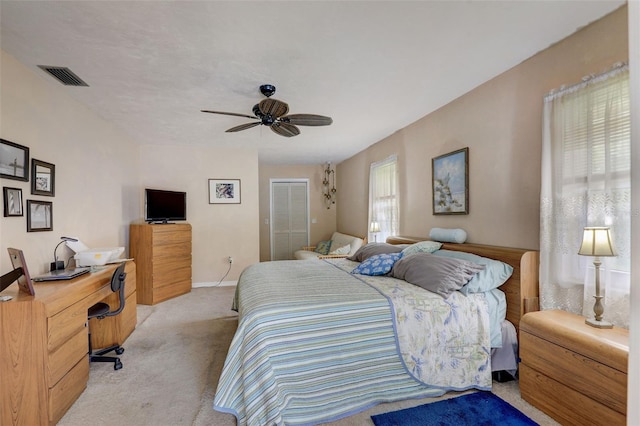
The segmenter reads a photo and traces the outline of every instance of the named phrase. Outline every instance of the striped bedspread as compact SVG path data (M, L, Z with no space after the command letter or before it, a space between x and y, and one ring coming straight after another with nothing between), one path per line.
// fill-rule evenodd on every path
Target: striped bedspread
M284 261L260 263L248 267L240 278L235 299L239 314L239 325L229 350L219 382L214 402L214 409L236 415L239 425L283 425L314 424L344 417L382 402L441 395L447 390L472 388L485 389L490 385L490 367L486 371L460 374L470 370L468 365L462 365L469 349L457 346L457 340L445 353L451 354L449 361L439 360L430 375L430 379L455 375L455 386L450 386L451 377L444 378L443 384L424 384L412 359L424 359L424 349L424 342L416 345L411 331L398 340L395 331L405 320L398 321L398 313L417 312L415 308L424 305L407 296L400 288L411 285L403 281L387 278L398 283L382 284L386 278L375 278L366 283L362 276L349 274L351 261L329 261ZM482 370L487 363L486 359L476 359L473 368ZM451 316L434 315L442 320L458 324ZM488 348L488 330L482 338ZM426 327L422 317L418 322L420 327ZM407 303L415 307L400 306ZM444 334L436 332L436 338Z

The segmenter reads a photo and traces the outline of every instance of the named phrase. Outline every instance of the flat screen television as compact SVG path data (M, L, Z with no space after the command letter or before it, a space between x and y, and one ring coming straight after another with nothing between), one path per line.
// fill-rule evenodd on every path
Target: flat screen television
M186 192L162 190L145 188L145 221L150 223L155 222L166 223L170 221L181 221L186 220Z

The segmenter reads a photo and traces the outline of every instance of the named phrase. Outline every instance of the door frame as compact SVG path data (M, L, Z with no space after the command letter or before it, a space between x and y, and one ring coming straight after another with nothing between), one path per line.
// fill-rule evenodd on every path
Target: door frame
M309 194L310 185L309 178L270 178L269 183L269 236L270 250L269 257L272 262L274 250L273 243L273 183L306 183L306 210L307 211L306 226L307 239L306 244L308 247L310 239L310 192Z

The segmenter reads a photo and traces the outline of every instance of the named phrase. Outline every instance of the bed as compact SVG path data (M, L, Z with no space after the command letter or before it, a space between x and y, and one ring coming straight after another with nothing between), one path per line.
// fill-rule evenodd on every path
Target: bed
M238 328L229 349L214 399L214 409L236 415L238 425L272 425L317 424L345 417L380 403L407 399L439 396L451 390L460 391L470 389L489 390L491 386L491 330L486 298L483 293L463 294L456 290L447 299L397 278L349 273L360 263L345 259L322 260L265 262L253 265L244 270L239 280L233 305L239 314ZM503 262L513 268L511 276L500 288L506 298L506 319L517 330L521 317L525 312L536 309L538 293L538 253L534 251L473 244L444 244L439 249L448 252L464 252ZM408 237L391 237L386 243L410 245L423 239Z

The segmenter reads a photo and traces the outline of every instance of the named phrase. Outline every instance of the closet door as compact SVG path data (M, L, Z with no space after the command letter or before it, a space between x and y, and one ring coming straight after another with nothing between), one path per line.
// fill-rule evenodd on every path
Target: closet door
M308 245L308 181L272 181L271 186L271 260L282 260L293 259L293 253L302 247Z

